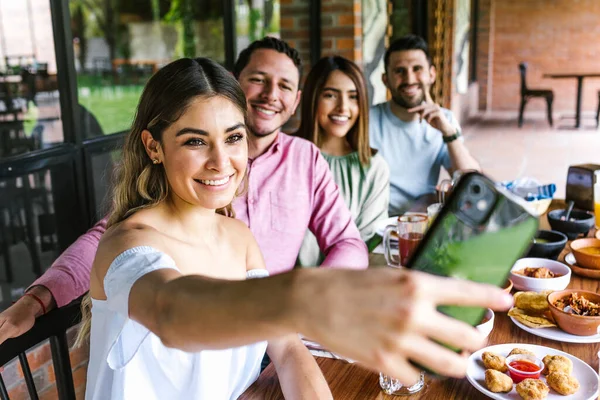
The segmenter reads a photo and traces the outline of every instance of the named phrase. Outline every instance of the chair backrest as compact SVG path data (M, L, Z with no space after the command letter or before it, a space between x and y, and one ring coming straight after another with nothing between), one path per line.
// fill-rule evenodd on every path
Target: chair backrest
M519 65L520 74L521 80L521 95L524 95L527 91L526 79L527 63L523 62L522 61Z
M71 327L77 324L81 320L80 305L81 298L64 307L53 310L47 314L38 318L32 329L17 338L7 340L0 347L0 365L4 365L16 357L19 359L30 398L34 400L38 400L38 396L31 370L25 352L29 349L49 338L53 365L56 377L56 383L59 400L75 400L75 392L69 355L69 350L66 332ZM0 375L0 400L10 400L4 381Z

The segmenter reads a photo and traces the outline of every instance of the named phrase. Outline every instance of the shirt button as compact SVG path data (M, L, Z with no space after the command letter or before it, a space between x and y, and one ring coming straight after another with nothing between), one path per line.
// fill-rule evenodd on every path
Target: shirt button
M255 202L256 201L252 198L249 199L249 204L254 204Z

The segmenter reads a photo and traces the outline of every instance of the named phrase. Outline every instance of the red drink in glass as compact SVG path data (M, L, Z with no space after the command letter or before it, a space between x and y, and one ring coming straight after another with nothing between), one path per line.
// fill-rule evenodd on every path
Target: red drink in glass
M401 261L401 265L405 266L416 248L424 236L423 233L415 232L409 232L399 235L399 250Z

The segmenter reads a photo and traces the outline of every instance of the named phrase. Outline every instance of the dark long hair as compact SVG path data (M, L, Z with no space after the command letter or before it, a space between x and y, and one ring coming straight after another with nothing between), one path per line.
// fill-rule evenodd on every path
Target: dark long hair
M322 134L318 124L317 112L319 97L328 78L333 71L338 70L344 73L352 80L356 87L358 95L359 115L357 121L345 137L353 151L358 151L360 163L364 166L369 165L373 152L369 145L368 129L369 125L369 109L366 82L360 69L355 63L341 56L329 56L321 59L313 66L306 79L301 104L301 123L296 135L305 138L320 147L322 142Z

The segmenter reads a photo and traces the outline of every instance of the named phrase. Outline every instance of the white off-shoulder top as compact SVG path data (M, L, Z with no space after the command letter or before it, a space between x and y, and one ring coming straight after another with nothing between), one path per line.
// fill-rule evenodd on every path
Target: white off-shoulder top
M128 317L128 297L133 284L144 275L162 268L177 269L174 260L166 254L151 247L142 246L129 249L119 255L112 263L104 279L106 300L92 300L92 317L89 364L87 374L86 400L163 400L167 399L206 400L236 399L258 378L261 363L267 347L267 341L225 350L208 350L192 353L164 346L160 339L146 328ZM262 268L248 271L248 278L268 276L268 272Z

